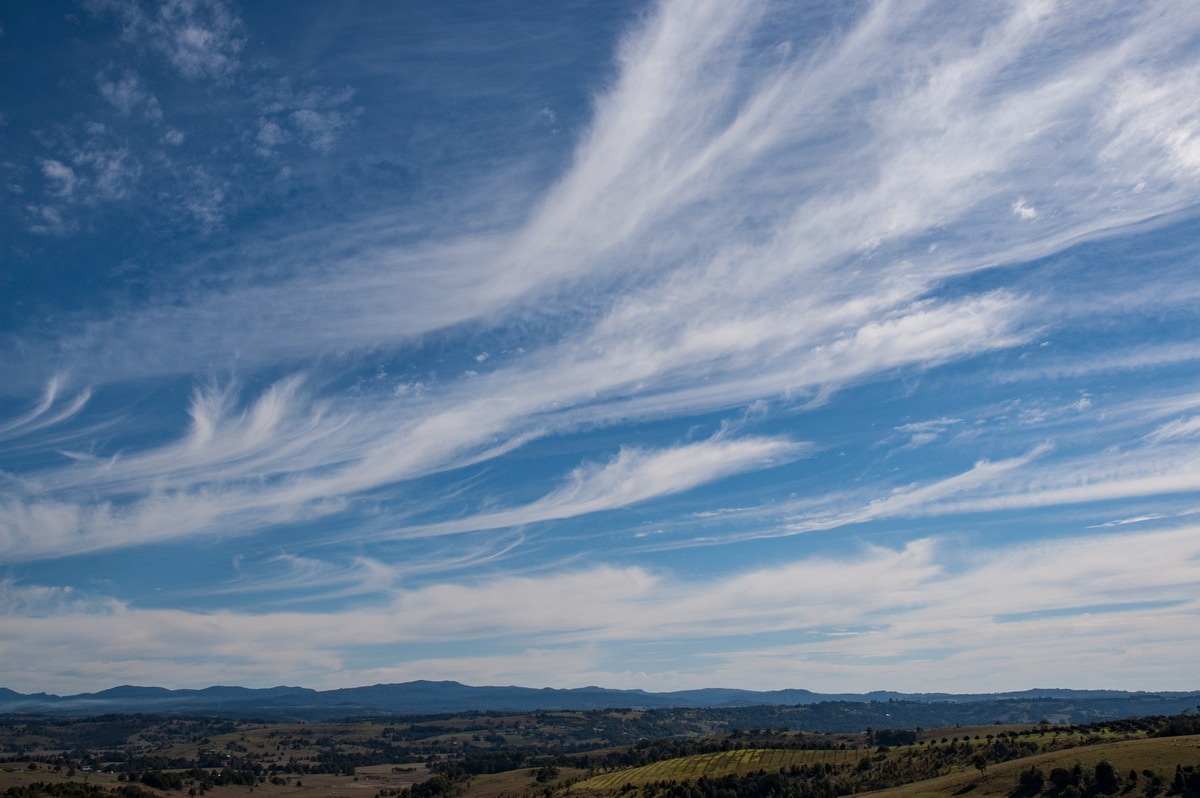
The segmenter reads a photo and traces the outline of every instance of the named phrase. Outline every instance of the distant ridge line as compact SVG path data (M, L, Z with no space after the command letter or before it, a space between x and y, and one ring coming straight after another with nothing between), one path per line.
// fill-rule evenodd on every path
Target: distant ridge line
M565 689L510 686L468 686L455 681L415 681L319 691L296 686L253 688L217 685L201 689L172 689L150 686L122 685L97 692L62 696L44 693L24 694L0 687L0 714L41 714L76 717L111 713L185 714L308 720L321 720L351 716L414 715L480 711L508 712L566 710L701 708L729 708L759 706L795 706L837 702L852 704L890 702L962 704L1008 701L1129 702L1189 708L1200 700L1200 691L1164 692L1043 688L1013 692L964 694L875 691L864 693L817 693L804 689L757 691L728 688L712 688L662 692L614 689L592 686Z

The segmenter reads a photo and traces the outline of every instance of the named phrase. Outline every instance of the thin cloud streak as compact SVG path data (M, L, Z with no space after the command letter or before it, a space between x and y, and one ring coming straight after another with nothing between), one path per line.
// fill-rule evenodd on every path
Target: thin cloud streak
M1193 445L1162 446L1126 452L1089 453L1085 455L1035 464L1035 460L1054 448L1046 443L1020 457L994 463L982 461L966 472L930 483L897 488L885 497L872 499L853 509L828 512L811 512L794 518L773 534L796 534L894 518L928 518L940 516L1074 505L1089 502L1184 494L1200 490L1200 447ZM846 496L829 497L829 503L847 504ZM809 503L821 504L820 499L809 499Z
M63 407L52 415L46 416L58 402L62 387L62 379L55 377L47 382L42 398L37 405L25 414L0 425L0 440L16 438L65 422L80 413L91 398L91 391L86 389L80 392Z
M607 398L627 419L637 404L625 401L630 386L662 380L667 390L653 400L678 412L682 403L671 398L671 379L680 368L714 362L756 346L762 333L775 342L776 330L742 337L701 331L651 355L641 347L599 350L594 358L581 359L569 348L511 371L502 369L481 380L479 393L469 381L458 404L421 399L407 405L414 413L395 432L381 437L376 430L392 427L385 404L348 422L353 412L331 413L325 403L307 407L295 401L300 382L294 378L271 388L242 414L231 414L226 392L199 393L191 406L192 424L182 441L138 455L76 466L36 478L27 489L29 498L13 497L0 508L7 527L0 543L6 557L39 557L132 545L199 534L244 534L267 526L314 519L340 512L356 493L491 458L563 425L553 407L587 407L593 419L604 417ZM944 359L973 346L997 346L993 336L1011 314L1011 302L988 298L943 309L920 304L911 313L880 323L869 322L851 336L817 347L799 374L774 375L790 380L774 390L808 390L858 379L908 363ZM53 489L104 490L120 498L129 485L140 488L131 502L78 505L71 501L40 498ZM736 371L727 384L714 369L704 406L713 407L712 391L725 387L720 407L751 400ZM766 369L754 382L771 378Z
M371 318L406 319L389 337L398 340L496 311L571 275L586 275L627 250L647 246L667 268L558 347L478 380L458 380L439 387L443 410L430 413L429 404L380 400L363 423L332 424L318 406L292 419L286 436L274 428L294 406L289 390L259 399L260 428L225 423L226 451L205 440L181 444L186 461L231 475L232 485L164 481L159 467L180 455L180 446L135 458L128 471L131 484L153 471L156 496L144 508L73 511L69 502L15 508L17 528L30 528L29 514L61 519L42 546L18 531L19 551L49 555L80 528L101 530L84 549L148 541L165 509L178 518L172 537L223 525L236 531L336 512L356 493L492 456L552 430L571 409L603 419L609 397L622 418L719 409L763 397L828 392L903 365L933 365L1026 341L1036 328L1020 327L1035 311L1029 299L997 292L950 303L921 298L942 279L991 265L1048 253L1071 242L1163 214L1182 202L1177 181L1127 197L1118 212L1062 203L1054 222L1031 228L998 212L992 222L979 215L992 203L1008 203L1011 188L994 183L1060 124L1060 113L1089 105L1105 80L1163 42L1170 32L1152 22L1080 62L1065 62L1036 82L997 82L1047 36L1061 34L1066 23L1040 4L1022 5L991 28L983 47L965 51L952 38L921 54L922 70L860 135L873 155L861 167L845 162L844 188L806 194L768 215L774 225L750 238L702 213L711 251L692 266L681 261L679 229L669 223L649 241L644 220L673 218L702 197L726 216L725 196L778 205L773 182L755 190L744 171L771 158L773 173L811 180L808 158L791 149L824 108L838 109L866 85L890 84L894 70L863 44L890 42L903 62L946 30L914 34L928 19L919 13L892 15L880 4L811 68L795 60L734 70L750 79L712 78L722 64L734 63L764 8L735 10L710 2L701 14L683 15L670 3L625 42L618 85L599 102L595 124L567 177L548 196L546 209L500 248L500 266L479 282L471 251L452 245L433 265L398 269L404 283L392 283L377 267L395 258L367 248L346 279L316 278L297 296L288 284L215 297L199 319L262 318L261 308L292 308L304 318L301 334L278 335L286 318L255 331L231 327L214 349L227 352L233 337L250 344L249 360L289 355L262 340L265 335L299 351L381 338L378 326L354 327ZM915 239L966 220L990 244L986 254L953 237L933 252L911 248ZM138 341L162 342L157 325L192 327L172 311L132 320ZM265 489L237 486L238 475L270 469L274 460L291 476ZM1082 155L1111 145L1119 120L1072 145ZM691 65L666 81L655 66L683 48ZM686 130L664 162L652 129ZM190 356L162 349L138 362L187 364ZM1154 140L1136 163L1177 157ZM718 26L704 25L707 14L747 15ZM73 478L66 472L38 478L49 489ZM844 84L827 80L831 63L854 78ZM629 166L604 171L593 165L616 156ZM1063 175L1028 175L1050 189ZM397 432L366 444L372 430L398 427ZM723 164L715 171L687 162L688 156ZM92 472L80 482L120 489ZM1165 93L1186 76L1158 76ZM756 119L770 111L769 125L745 124L742 113ZM642 167L660 161L677 179ZM840 156L859 160L863 150L854 145ZM464 299L463 287L474 282L477 300ZM713 157L712 146L746 160ZM262 456L235 449L258 442ZM350 418L350 409L332 409L333 417ZM310 312L315 299L318 285L323 309ZM123 349L106 331L106 348ZM1142 139L1120 139L1123 152ZM428 293L412 294L413 280Z
M946 25L929 25L939 12L879 4L841 39L766 65L749 59L746 39L782 11L759 4L681 6L669 3L625 44L618 84L599 101L595 120L572 168L523 228L486 240L437 245L423 252L400 249L368 225L346 252L297 281L187 298L182 310L150 310L123 321L125 332L104 322L70 346L100 358L82 372L137 375L170 373L239 349L246 363L259 363L332 349L394 343L539 299L563 280L610 280L615 267L651 276L704 249L735 251L739 240L752 245L732 264L714 264L702 282L684 268L675 284L746 286L758 301L802 275L812 278L849 260L863 270L861 285L874 284L877 271L895 272L885 254L907 259L912 299L950 275L1038 256L1188 207L1196 178L1177 166L1181 144L1129 132L1141 119L1102 101L1110 80L1138 64L1166 107L1187 106L1189 75L1150 72L1163 50L1172 50L1195 13L1160 3L1114 31L1126 34L1082 61L1047 62L1043 73L1026 68L1046 37L1078 36L1080 12L1028 2L992 26L981 48L967 48ZM1056 210L1032 228L1007 212L1019 194ZM143 342L172 340L156 330L188 330L189 351L145 351ZM888 103L871 105L866 119L847 116L863 94L887 88ZM851 129L840 151L823 144L819 163L799 142L828 140ZM1078 186L1071 170L1091 176L1102 159L1106 185ZM689 61L667 81L656 66L675 56ZM940 240L934 257L911 245L931 234ZM1062 172L1017 169L1019 163L1062 163ZM1064 127L1070 126L1072 158L1059 157ZM909 63L915 78L897 85L898 64ZM733 278L749 262L753 261L754 282ZM749 218L765 219L751 236L740 225ZM717 27L703 24L711 16L733 17ZM637 251L653 253L654 261L628 257ZM655 131L672 130L669 145ZM48 354L37 346L25 360Z
M1004 528L1015 542L974 548L974 527L1054 507L1059 536L1114 516L1162 527L1181 497L1200 492L1200 399L1186 382L1194 362L1194 217L1200 192L1200 70L1194 66L1200 6L1183 2L874 2L855 8L753 0L665 0L647 9L620 39L607 83L590 99L591 119L543 164L522 159L538 143L495 135L494 151L458 155L409 185L401 152L331 161L352 131L358 94L372 98L362 117L383 114L379 84L336 90L262 78L253 32L230 4L92 0L96 20L118 23L138 66L88 67L86 83L106 121L147 127L167 153L170 84L224 98L252 93L256 112L222 145L286 179L291 149L330 175L329 196L224 228L239 169L138 151L103 124L32 159L46 235L92 235L80 212L95 205L165 195L150 164L193 173L192 211L209 242L162 255L161 277L0 332L7 458L0 473L0 560L45 575L103 552L201 551L223 578L180 587L191 610L124 586L120 601L70 588L3 583L14 617L0 633L0 652L27 684L70 646L95 651L86 669L130 682L139 668L197 685L216 664L233 678L347 685L374 676L486 679L561 667L560 681L753 679L785 687L788 657L822 680L866 679L872 660L898 659L914 687L926 661L1023 669L1018 650L1043 652L1074 627L1090 647L1161 649L1162 634L1136 626L1195 616L1193 527L1033 543L1037 530ZM658 640L714 643L696 660L627 667L603 649L630 651ZM400 102L378 126L458 125ZM395 667L361 665L364 639L396 648ZM365 214L348 200L361 184L385 200ZM1155 672L1132 654L1095 673ZM220 152L197 125L174 141ZM543 96L513 114L556 116ZM442 656L456 640L479 644L466 659ZM179 650L207 652L193 664L167 661ZM396 174L339 185L385 165ZM963 549L937 536L954 521Z
M712 580L686 581L636 568L600 568L537 578L507 577L473 585L448 583L397 593L384 606L323 613L192 613L175 610L139 610L110 601L90 606L85 597L64 603L55 590L7 583L8 604L37 602L44 609L6 625L0 639L18 686L31 675L35 659L64 645L85 642L100 658L115 647L155 659L181 644L228 663L231 672L246 676L277 666L283 674L312 673L306 663L342 663L347 649L368 638L377 646L441 640L488 640L516 634L532 649L587 652L584 641L753 639L746 635L787 631L808 635L808 642L764 650L718 642L716 659L753 664L760 657L797 656L817 684L837 677L840 669L821 660L828 655L849 663L939 649L950 663L969 650L971 660L991 655L1014 664L1025 648L1009 645L1024 634L1036 647L1073 628L1073 636L1083 632L1072 612L1083 614L1098 631L1091 644L1133 646L1162 636L1142 620L1179 617L1197 609L1191 588L1200 577L1200 537L1193 526L1151 533L1108 535L979 550L966 557L933 540L918 541L898 550L875 548L838 560L812 558ZM326 686L357 683L361 675L337 665L324 677ZM1177 646L1172 661L1196 643L1182 626L1171 629ZM576 664L577 672L599 664L601 649ZM844 584L871 584L874 589L847 596ZM934 689L925 677L909 681L913 689ZM557 684L575 684L572 673L564 673ZM1096 673L1117 673L1100 661ZM207 679L199 669L188 683ZM471 658L460 661L466 679Z
M618 455L606 464L588 464L572 470L566 485L525 506L406 530L404 536L432 536L523 525L623 507L653 498L682 492L727 475L780 464L801 455L807 447L787 440L759 438L746 438L738 440L713 440L657 451L623 448Z

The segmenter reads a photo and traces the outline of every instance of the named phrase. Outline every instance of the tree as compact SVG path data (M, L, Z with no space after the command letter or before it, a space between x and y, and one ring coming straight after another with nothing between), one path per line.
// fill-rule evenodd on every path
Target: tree
M1031 766L1020 773L1018 779L1018 786L1015 794L1022 796L1036 796L1041 792L1045 784L1045 777L1042 771L1035 766Z
M1121 788L1121 780L1117 769L1111 761L1107 760L1101 760L1095 767L1095 781L1096 789L1100 794L1110 795L1116 793Z
M1051 770L1049 777L1050 781L1058 791L1062 791L1069 786L1075 786L1077 783L1077 777L1068 769L1061 767L1056 767Z

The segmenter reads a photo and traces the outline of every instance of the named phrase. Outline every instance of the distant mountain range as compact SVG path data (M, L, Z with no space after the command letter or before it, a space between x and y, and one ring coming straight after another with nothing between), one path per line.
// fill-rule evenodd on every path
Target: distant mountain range
M886 702L957 705L961 704L1042 700L1048 714L1083 710L1086 715L1114 717L1178 712L1200 703L1200 691L1158 693L1092 690L1040 689L1006 693L973 694L873 692L862 694L821 694L802 689L755 691L717 688L658 693L590 687L571 689L471 686L452 681L417 681L324 691L285 686L257 689L229 686L215 686L197 690L121 686L94 693L61 696L43 693L23 694L0 687L0 714L41 714L76 717L114 713L181 714L281 720L327 720L356 717L498 711L505 712L631 708L719 708L814 705L832 701L856 704Z

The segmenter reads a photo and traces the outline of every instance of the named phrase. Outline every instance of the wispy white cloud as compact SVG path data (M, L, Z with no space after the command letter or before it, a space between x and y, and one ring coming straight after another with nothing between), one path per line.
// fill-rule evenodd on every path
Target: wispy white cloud
M885 444L901 440L906 440L899 449L910 450L925 446L941 439L950 430L963 425L963 420L955 418L940 418L917 422L912 422L896 427L893 434L886 439Z
M340 116L335 114L325 114L309 109L301 109L291 113L290 118L308 145L314 149L324 151L328 151L337 137L338 132L344 123Z
M884 518L920 516L933 513L951 498L990 489L1003 474L1019 469L1053 449L1049 444L1043 444L1018 457L995 462L979 461L969 471L925 485L912 485L895 489L888 496L871 500L863 506L846 512L809 516L796 520L790 528L795 531L807 531L832 528Z
M259 86L255 93L261 115L257 122L254 138L259 155L270 157L276 155L279 149L290 142L297 141L315 152L328 153L361 112L363 108L350 105L354 95L353 89L345 88L336 91L318 88L303 91L293 88L288 81Z
M1002 371L996 375L997 379L1010 382L1046 379L1071 379L1106 373L1118 373L1186 364L1200 359L1200 343L1171 341L1164 343L1152 343L1135 346L1123 346L1106 351L1101 355L1081 355L1074 353L1070 356L1051 358L1042 365ZM1170 300L1156 292L1151 303L1160 306L1170 304ZM1190 289L1184 286L1183 290L1185 301ZM1122 299L1122 305L1126 305L1127 296ZM1088 311L1097 312L1098 308L1092 307Z
M1192 416L1188 418L1180 418L1167 423L1160 426L1147 436L1147 441L1156 442L1180 438L1189 438L1200 435L1200 416Z
M666 3L623 43L615 86L598 100L595 119L570 168L523 227L491 238L419 250L383 248L376 230L364 229L348 251L297 280L194 295L181 304L97 323L72 344L93 362L77 362L85 378L162 374L238 353L248 368L333 348L394 344L535 300L564 280L584 280L584 290L622 278L633 284L560 335L561 342L467 380L442 380L427 397L382 397L365 413L357 402L337 401L324 413L291 402L279 412L296 414L260 444L268 462L289 463L265 486L250 486L242 463L266 464L229 448L195 465L192 484L186 468L153 466L174 461L179 444L117 459L106 477L95 470L39 476L40 485L131 486L144 497L102 512L135 530L151 527L134 519L164 505L191 521L172 525L174 536L222 524L233 530L336 510L359 492L475 461L587 418L591 423L725 409L766 397L815 398L902 367L927 367L1029 341L1052 309L1030 297L999 291L958 299L931 299L928 293L948 276L1038 255L1182 205L1177 183L1149 184L1112 212L1090 193L1064 194L1070 173L1020 168L1021 162L1055 163L1064 127L1086 133L1072 143L1075 159L1097 159L1123 128L1119 120L1094 130L1079 124L1109 110L1095 98L1132 63L1153 70L1150 56L1170 32L1152 20L1123 38L1027 70L1047 36L1070 36L1077 11L1019 3L1007 15L984 19L983 44L970 46L948 25L930 27L927 10L877 5L844 34L802 57L785 48L765 62L748 47L756 33L786 17L786 8L710 2L691 8ZM1031 181L1057 210L1042 226L1014 225L1008 212L1014 183ZM816 168L806 141L821 140L855 122L843 145L817 148L826 167ZM51 500L55 514L88 527L88 513ZM195 213L214 222L220 201L198 193ZM1146 143L1138 162L1170 157ZM223 419L227 441L242 435L242 424ZM1187 77L1164 71L1155 80L1176 87ZM211 3L200 10L214 21L224 13ZM190 25L178 8L162 19ZM888 102L863 99L885 87ZM528 517L554 516L549 503ZM186 352L165 342L187 339Z
M1200 103L1196 98L1196 91L1200 89L1200 71L1191 66L1161 74L1147 73L1137 70L1129 72L1117 87L1106 121L1117 134L1103 153L1106 158L1114 162L1149 147L1158 148L1165 158L1139 164L1148 180L1188 179L1200 172L1200 139L1195 130L1200 117Z
M1022 219L1029 220L1033 220L1038 218L1038 213L1036 209L1028 204L1023 197L1013 203L1012 210L1015 215Z
M1088 528L1108 528L1161 520L1169 517L1161 514L1151 514L1147 515L1121 519L1101 524L1093 525Z
M926 483L897 488L885 496L862 501L860 497L832 496L827 500L838 509L809 511L797 517L778 533L826 529L890 518L909 518L1075 505L1091 502L1188 494L1200 489L1200 450L1194 446L1154 447L1123 451L1110 451L1049 459L1042 457L1054 447L1044 444L1022 456L995 462L981 461L964 473Z
M95 95L70 95L77 112L37 132L43 180L40 186L27 178L20 190L45 193L42 203L26 205L27 230L41 235L72 236L114 223L106 215L120 209L151 237L165 225L190 227L205 234L219 230L232 211L260 201L272 191L272 181L261 174L266 167L285 174L298 162L313 163L313 152L329 156L363 109L348 104L354 93L348 86L328 90L313 73L295 79L282 76L277 64L261 56L244 57L251 35L234 4L223 0L83 0L82 4L107 31L109 21L120 26L120 38L110 42L101 68L93 76ZM251 152L270 157L273 164L252 164ZM181 130L203 120L192 137ZM296 146L281 156L279 149L291 141ZM71 68L70 59L64 59L63 70Z
M404 534L418 536L447 534L528 524L624 507L653 498L682 492L725 476L780 464L801 455L807 447L785 439L758 438L718 439L652 451L627 447L607 463L585 465L573 470L566 484L543 497L525 506L405 530Z
M357 411L299 397L296 378L275 386L239 415L230 414L230 395L217 391L202 392L192 404L193 425L184 439L136 454L125 454L41 475L29 483L25 496L11 496L0 511L0 546L7 557L54 556L58 552L102 549L210 533L235 534L337 513L360 492L493 457L551 430L572 428L584 411L592 422L665 412L729 406L758 398L749 391L807 390L864 379L882 370L916 362L936 362L974 346L996 346L995 333L1011 317L1010 302L986 297L982 301L934 308L924 302L907 314L865 327L813 349L809 362L781 362L782 375L765 368L746 386L741 359L765 342L778 346L781 329L764 326L750 334L713 335L711 330L689 331L670 348L598 347L594 358L578 358L575 346L524 361L435 397L393 397ZM697 482L675 468L675 476L640 497L672 493L723 474L781 456L791 443L751 441L696 445L711 467L696 471ZM525 514L506 517L506 523L555 517L637 501L637 494L600 488L613 472L602 471L576 490L549 497ZM699 396L689 383L675 383L678 371L707 365L712 376ZM663 455L638 464L646 477L675 458ZM87 490L84 504L53 491ZM104 490L110 501L95 503L96 490ZM408 417L398 425L392 420L399 409ZM732 358L734 369L721 369L723 358ZM635 385L645 398L628 400Z
M0 580L0 612L8 616L19 616L35 618L79 614L104 614L121 606L119 601L84 593L71 587L51 587L20 584L11 579Z
M813 297L789 309L799 313L860 294L867 305L880 286L906 289L890 302L912 302L952 274L1043 256L1070 244L1168 214L1190 203L1186 176L1157 182L1131 168L1174 158L1155 143L1134 136L1100 188L1079 186L1134 118L1109 120L1106 97L1134 65L1172 91L1185 91L1187 75L1155 70L1162 47L1171 47L1192 17L1173 8L1175 27L1161 25L1157 9L1129 13L1109 31L1101 14L1082 25L1081 10L1035 3L1016 4L1008 17L969 18L964 8L931 25L945 9L878 4L843 35L808 49L782 47L766 61L750 45L763 26L787 26L787 11L765 3L679 7L667 2L623 45L618 80L598 101L595 119L569 170L523 226L488 241L445 244L421 253L397 250L379 229L360 229L353 256L314 264L310 276L276 285L183 298L170 313L156 310L131 319L127 331L98 328L74 345L97 353L109 373L154 374L209 361L239 341L255 342L242 355L268 360L335 347L378 346L495 313L518 301L535 302L564 279L609 281L619 274L639 274L660 287L639 300L668 320L720 311L740 315ZM157 358L136 351L164 325L191 331L192 349ZM1010 210L1016 192L1046 197L1040 225L1014 224ZM1045 56L1038 45L1055 36L1057 54L1084 48L1079 58ZM271 251L303 251L304 237L273 243ZM307 310L318 295L327 303L319 325ZM984 29L981 47L954 33Z
M55 376L46 383L41 399L36 405L24 414L11 419L0 424L0 440L26 435L61 423L77 415L85 406L91 398L90 390L82 390L55 411L56 405L60 405L60 400L63 389L63 379Z
M48 190L53 194L60 197L69 198L73 194L79 179L71 167L59 161L47 159L42 161L42 172L48 183Z
M928 453L914 474L862 466L835 489L811 470L793 484L774 482L733 511L665 520L662 529L709 522L706 533L638 538L618 555L851 527L876 522L1180 495L1200 490L1197 397L1129 384L1116 397L1091 377L1195 362L1200 349L1182 336L1083 358L1068 343L1124 314L1187 313L1200 288L1187 264L1164 270L1108 269L1102 286L1037 263L1077 245L1167 225L1194 209L1200 178L1193 132L1200 107L1191 50L1200 14L1191 4L879 2L838 12L840 23L814 40L794 3L666 0L647 11L620 41L612 82L593 99L593 116L558 179L506 168L449 199L420 196L350 221L305 223L200 255L116 310L60 314L37 329L8 331L2 391L26 401L0 429L29 462L0 480L0 558L23 561L204 537L257 542L216 596L253 591L291 610L294 589L360 602L358 610L193 613L98 600L97 609L9 584L12 606L47 606L37 625L16 619L5 651L27 650L13 670L32 680L36 657L86 640L122 682L127 650L159 663L181 648L211 652L231 676L314 682L319 667L348 682L452 666L438 655L376 671L353 671L347 651L367 637L393 645L487 639L501 652L458 661L462 678L522 674L521 655L564 666L563 683L592 673L633 681L588 641L707 640L724 634L794 632L813 638L803 646L721 651L701 666L665 666L645 679L783 678L786 657L833 678L859 678L870 659L939 650L953 663L1015 665L996 643L1025 633L1034 649L1071 630L1069 618L1088 607L1163 602L1097 615L1094 645L1164 644L1132 622L1195 615L1179 585L1195 581L1192 530L986 550L975 560L930 540L697 580L647 567L605 567L448 581L454 568L496 567L542 531L495 532L649 503L734 476L797 461L824 446L898 444L885 458L897 469ZM43 194L28 205L30 230L61 235L80 229L73 212L153 191L201 232L221 230L250 170L283 175L289 154L330 157L359 121L358 94L251 75L250 34L230 5L214 0L95 0L90 6L122 23L130 51L165 60L177 80L241 98L222 144L235 166L186 157L188 147L219 149L176 127L166 91L151 92L150 74L116 63L94 78L105 120L50 136L30 172ZM554 486L513 498L452 491L520 449L666 419L702 430L635 444L610 441ZM936 407L903 416L805 426L846 392L902 376L909 391L933 373L941 380ZM225 370L244 379L198 377L190 403L178 399L151 435L126 436L136 411L118 398L130 385L178 397L175 379ZM715 418L767 403L771 409L708 439ZM148 125L155 149L141 150L116 125ZM370 553L313 552L353 537ZM1122 505L1103 517L1149 518L1154 514ZM1055 394L1026 389L1044 379L1066 383ZM286 547L274 543L284 525L303 530ZM375 375L345 387L368 359ZM1118 544L1139 547L1138 558L1115 557ZM845 585L873 586L847 603ZM179 682L204 681L180 664Z
M148 120L159 122L162 118L162 111L157 98L142 85L142 81L138 74L130 70L117 77L112 77L102 74L97 76L97 84L101 94L120 114L128 116L140 107Z
M714 579L688 580L635 568L600 568L536 577L507 577L469 584L445 583L396 593L382 606L329 612L211 613L137 609L112 601L60 601L54 589L7 584L11 603L37 601L46 609L36 618L13 617L0 633L13 686L92 687L68 672L47 672L48 653L70 642L101 661L120 650L112 665L99 667L89 679L114 680L133 652L143 664L169 659L171 647L186 644L201 662L178 671L176 684L205 684L215 663L240 682L258 684L275 677L325 686L360 684L366 675L346 666L347 652L364 639L377 647L427 641L487 641L518 634L522 641L510 653L458 659L451 672L468 682L493 683L529 648L544 659L572 664L552 682L575 687L605 669L605 653L614 645L639 641L709 641L713 653L682 664L669 657L658 665L676 684L711 685L720 675L740 671L739 683L794 687L798 672L816 689L1000 689L1020 686L1034 662L1046 678L1070 681L1073 663L1029 653L1073 639L1089 654L1089 685L1180 687L1151 672L1129 650L1138 645L1163 653L1174 668L1199 643L1185 621L1199 610L1192 588L1200 576L1200 536L1189 527L1151 533L1106 535L978 550L966 555L934 540L917 541L897 550L874 548L839 559L810 558ZM434 675L446 660L421 658L386 671L398 679ZM909 659L884 686L869 666L880 657ZM765 632L798 634L805 641L763 648L752 634ZM955 665L985 661L997 658L981 672ZM847 585L871 585L869 590L845 591ZM1009 666L1015 675L993 682Z
M112 12L119 18L123 28L123 36L132 43L143 44L164 56L187 79L224 79L240 66L239 57L246 40L243 22L230 5L222 0L171 0L147 5L138 0L86 0L84 5L95 12Z

